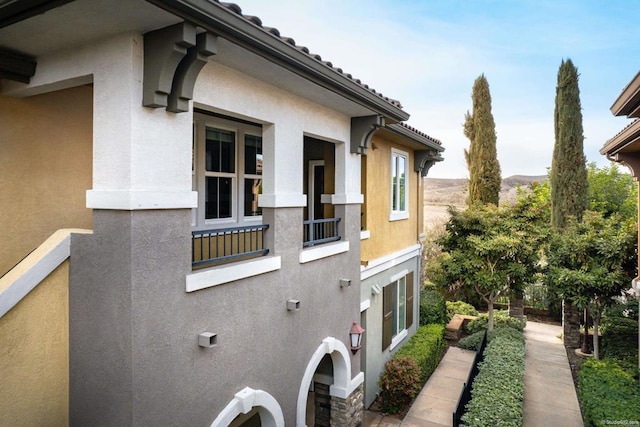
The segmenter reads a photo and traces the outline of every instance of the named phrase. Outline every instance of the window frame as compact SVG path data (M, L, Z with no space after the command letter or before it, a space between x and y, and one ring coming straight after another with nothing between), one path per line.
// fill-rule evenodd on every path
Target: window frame
M413 305L415 302L414 294L415 294L413 277L414 273L411 271L405 270L393 276L392 276L389 283L383 288L382 337L382 350L392 350L396 347L407 337L409 329L414 325L414 309ZM399 321L402 313L404 317L404 322ZM401 304L400 300L400 295L405 295ZM404 327L399 328L402 322ZM403 287L405 292L401 292Z
M389 220L394 221L408 219L409 217L409 183L409 153L395 148L391 148L390 175L390 209ZM399 169L399 159L404 159L404 185L402 188L400 177L398 176L394 184L394 179ZM395 207L399 207L403 196L404 198L404 209L395 209ZM401 189L404 189L404 195L401 194Z
M194 210L192 226L195 230L199 229L218 228L239 225L253 225L262 223L262 215L245 216L244 209L244 191L245 179L255 179L259 177L264 180L263 175L251 174L245 174L245 135L262 138L262 127L243 122L200 113L195 113L194 118L194 158L192 175L193 179L193 190L198 193L198 206ZM206 135L207 129L216 129L234 133L234 154L235 158L234 173L206 171ZM206 197L205 193L206 187L206 180L210 176L231 178L231 216L227 218L218 218L206 219ZM262 150L264 154L264 144Z

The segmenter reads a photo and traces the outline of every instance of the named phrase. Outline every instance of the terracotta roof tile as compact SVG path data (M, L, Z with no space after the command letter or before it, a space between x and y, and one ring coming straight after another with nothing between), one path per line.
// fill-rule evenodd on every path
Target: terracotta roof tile
M234 3L222 2L218 0L214 0L229 10L260 28L265 32L296 48L298 50L339 74L344 76L379 97L398 108L403 108L400 101L387 97L365 84L359 79L355 79L350 73L344 73L342 69L338 67L334 67L332 63L328 61L323 61L320 55L311 53L307 47L303 46L298 46L293 38L282 36L277 28L264 26L260 17L249 15L244 15L240 6Z
M430 136L427 134L403 122L401 122L397 124L411 131L412 132L417 134L439 145L442 145L442 142L439 140Z

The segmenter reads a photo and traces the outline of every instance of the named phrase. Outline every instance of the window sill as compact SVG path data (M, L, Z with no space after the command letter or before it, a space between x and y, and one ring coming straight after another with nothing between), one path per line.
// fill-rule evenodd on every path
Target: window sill
M311 248L305 249L300 252L299 258L299 262L302 264L342 253L349 252L349 241L343 241L341 242L329 243L321 245Z
M361 240L365 240L370 238L371 234L370 230L362 230L360 233L360 238Z
M409 218L409 214L408 211L404 211L406 212L392 212L389 217L389 221L393 221L404 220Z
M186 292L191 292L243 279L278 270L281 268L281 256L267 256L258 258L206 269L197 271L187 274L186 279Z
M398 334L394 337L392 339L389 349L392 350L398 346L407 336L409 332L405 329Z

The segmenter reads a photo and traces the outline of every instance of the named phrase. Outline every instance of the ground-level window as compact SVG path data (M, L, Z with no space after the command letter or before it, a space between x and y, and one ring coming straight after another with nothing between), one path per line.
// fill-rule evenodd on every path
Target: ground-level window
M383 288L383 328L382 351L391 346L394 347L406 334L406 332L413 324L414 311L413 272L395 278L392 282Z
M392 149L391 154L391 185L390 220L394 220L405 219L409 217L408 202L409 204L408 191L408 153L396 149Z
M253 125L245 122L201 114L197 114L194 129L194 190L198 191L199 197L194 225L201 228L212 225L230 223L239 223L260 221L262 212L258 204L258 196L262 190L262 167L263 155L261 129L260 125Z

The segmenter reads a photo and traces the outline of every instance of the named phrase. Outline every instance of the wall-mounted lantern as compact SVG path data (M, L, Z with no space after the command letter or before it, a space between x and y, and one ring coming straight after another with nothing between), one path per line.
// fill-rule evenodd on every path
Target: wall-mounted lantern
M362 336L365 331L365 329L360 326L356 321L354 321L349 333L350 337L351 350L353 354L356 354L359 349L361 348L361 344Z

